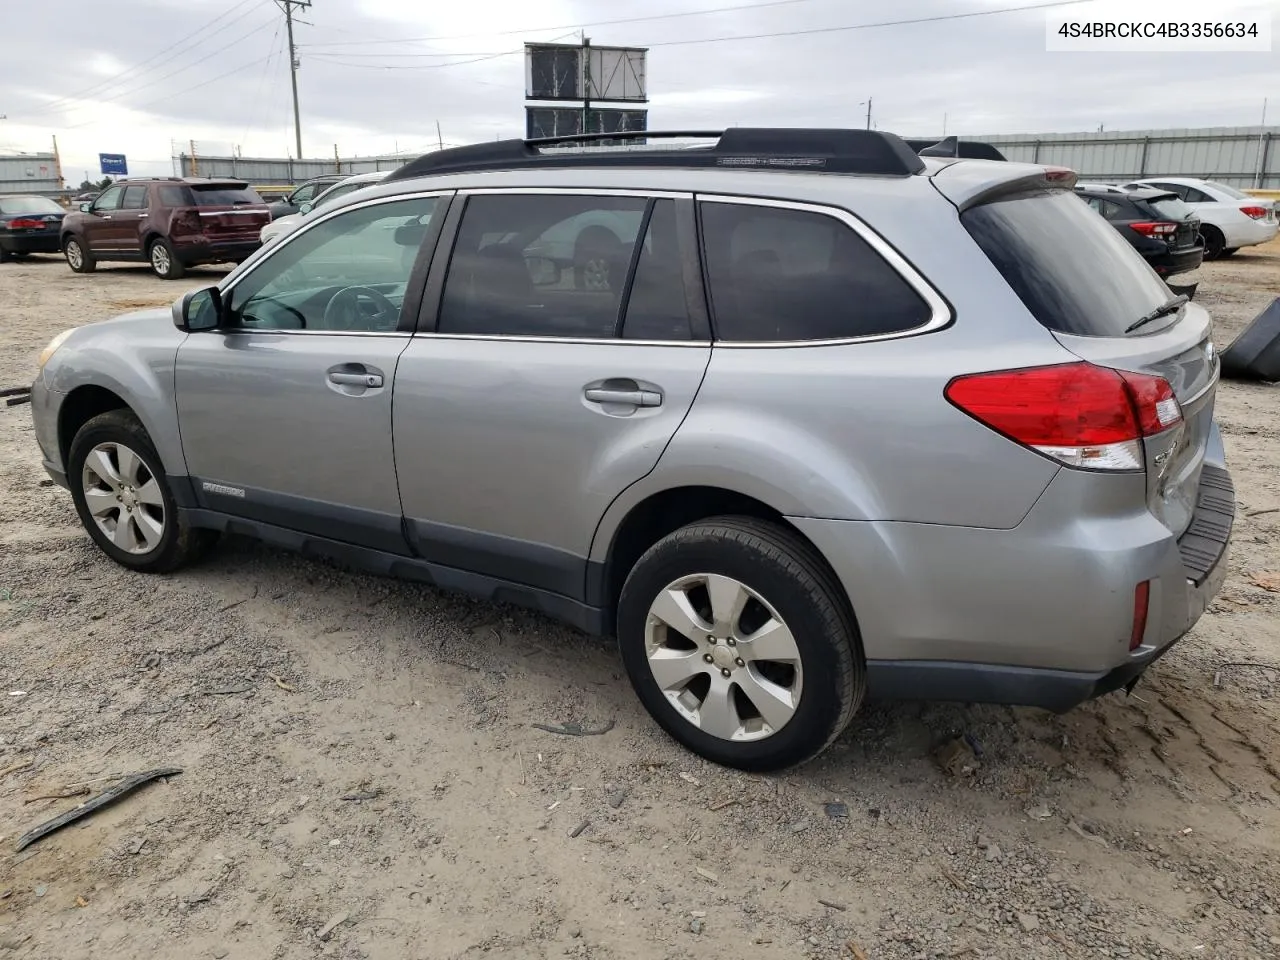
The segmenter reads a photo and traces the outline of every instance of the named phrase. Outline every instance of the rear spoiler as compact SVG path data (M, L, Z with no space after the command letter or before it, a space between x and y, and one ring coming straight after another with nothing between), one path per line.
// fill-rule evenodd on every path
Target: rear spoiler
M970 140L962 140L955 136L951 136L939 141L924 139L906 139L906 144L921 157L941 157L1006 161L1007 159L998 149L986 142Z

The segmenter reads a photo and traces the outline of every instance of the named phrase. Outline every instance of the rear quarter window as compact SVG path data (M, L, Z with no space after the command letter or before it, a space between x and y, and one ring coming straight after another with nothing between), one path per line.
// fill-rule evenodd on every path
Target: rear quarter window
M774 342L856 338L905 332L925 325L931 319L932 309L915 289L872 246L840 219L816 212L766 206L720 202L702 202L700 209L706 273L714 312L716 338L723 341Z
M192 203L188 196L186 188L179 186L165 185L159 187L158 195L160 206L167 208L172 208L188 206Z
M1117 230L1090 210L1080 197L1064 191L1048 191L1009 198L971 208L960 217L966 229L1037 321L1050 330L1076 336L1123 337L1128 326L1172 298L1168 287Z

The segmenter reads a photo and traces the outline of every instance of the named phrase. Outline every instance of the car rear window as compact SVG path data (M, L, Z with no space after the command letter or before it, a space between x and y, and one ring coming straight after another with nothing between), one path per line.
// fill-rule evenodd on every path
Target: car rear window
M238 204L260 204L264 202L253 189L248 187L212 186L192 185L191 189L197 206L209 207L214 206L230 206Z
M54 201L46 198L17 196L0 198L0 213L14 215L28 214L33 215L41 215L59 213L65 213L64 209Z
M1146 203L1163 218L1174 221L1180 221L1194 216L1194 211L1191 206L1176 196L1159 198Z
M966 229L1034 316L1044 327L1057 332L1084 336L1121 337L1132 323L1171 300L1169 288L1125 239L1072 192L1052 191L996 201L967 210L961 217Z
M1220 182L1211 180L1206 180L1205 184L1221 192L1234 199L1250 199L1250 195L1243 192L1238 189Z

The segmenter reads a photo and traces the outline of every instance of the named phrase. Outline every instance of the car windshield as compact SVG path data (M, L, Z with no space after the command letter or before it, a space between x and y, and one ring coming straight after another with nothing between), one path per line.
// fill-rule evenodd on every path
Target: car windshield
M29 197L21 196L0 198L0 213L7 214L22 214L41 215L59 213L64 213L63 208L53 201L42 197Z
M1084 336L1119 337L1136 321L1169 301L1171 295L1168 286L1122 236L1074 193L1054 190L980 205L967 211L960 217L967 230L1037 320L1049 330Z
M1243 192L1234 187L1212 180L1205 180L1206 185L1234 199L1250 199L1250 195Z
M1195 212L1192 207L1175 195L1166 195L1147 201L1147 205L1153 209L1163 218L1174 221L1181 221L1195 216Z
M252 188L224 185L191 185L192 192L197 206L227 206L253 204L262 204L262 200Z
M329 202L334 199L369 185L375 181L359 181L355 182L343 182L333 186L321 194L314 202L313 209Z

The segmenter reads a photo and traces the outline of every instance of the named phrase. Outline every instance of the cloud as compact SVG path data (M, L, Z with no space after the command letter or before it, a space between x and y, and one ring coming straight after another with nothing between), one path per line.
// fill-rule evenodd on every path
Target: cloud
M445 141L460 144L523 132L524 41L576 38L579 27L597 44L649 46L650 126L713 128L729 124L863 125L868 97L877 127L916 136L950 131L977 134L1256 124L1265 94L1275 94L1274 56L1268 54L1190 53L1109 54L1045 52L1045 12L1031 11L859 30L838 29L877 20L923 18L1004 8L1032 0L901 0L891 6L834 0L773 0L748 9L656 18L747 4L750 0L512 0L421 4L395 0L324 0L305 12L296 28L305 154L311 156L366 154L432 147L438 121ZM125 152L136 173L168 173L175 144L222 152L237 144L245 156L280 156L293 151L292 113L281 16L276 6L256 0L134 0L104 17L93 0L61 0L56 4L5 4L6 57L0 63L5 121L0 121L0 142L28 150L46 149L56 133L69 179L95 172L97 152ZM1123 0L1131 15L1139 4L1169 12L1165 0ZM1214 13L1254 7L1256 3L1219 0ZM1091 17L1097 1L1071 8Z

